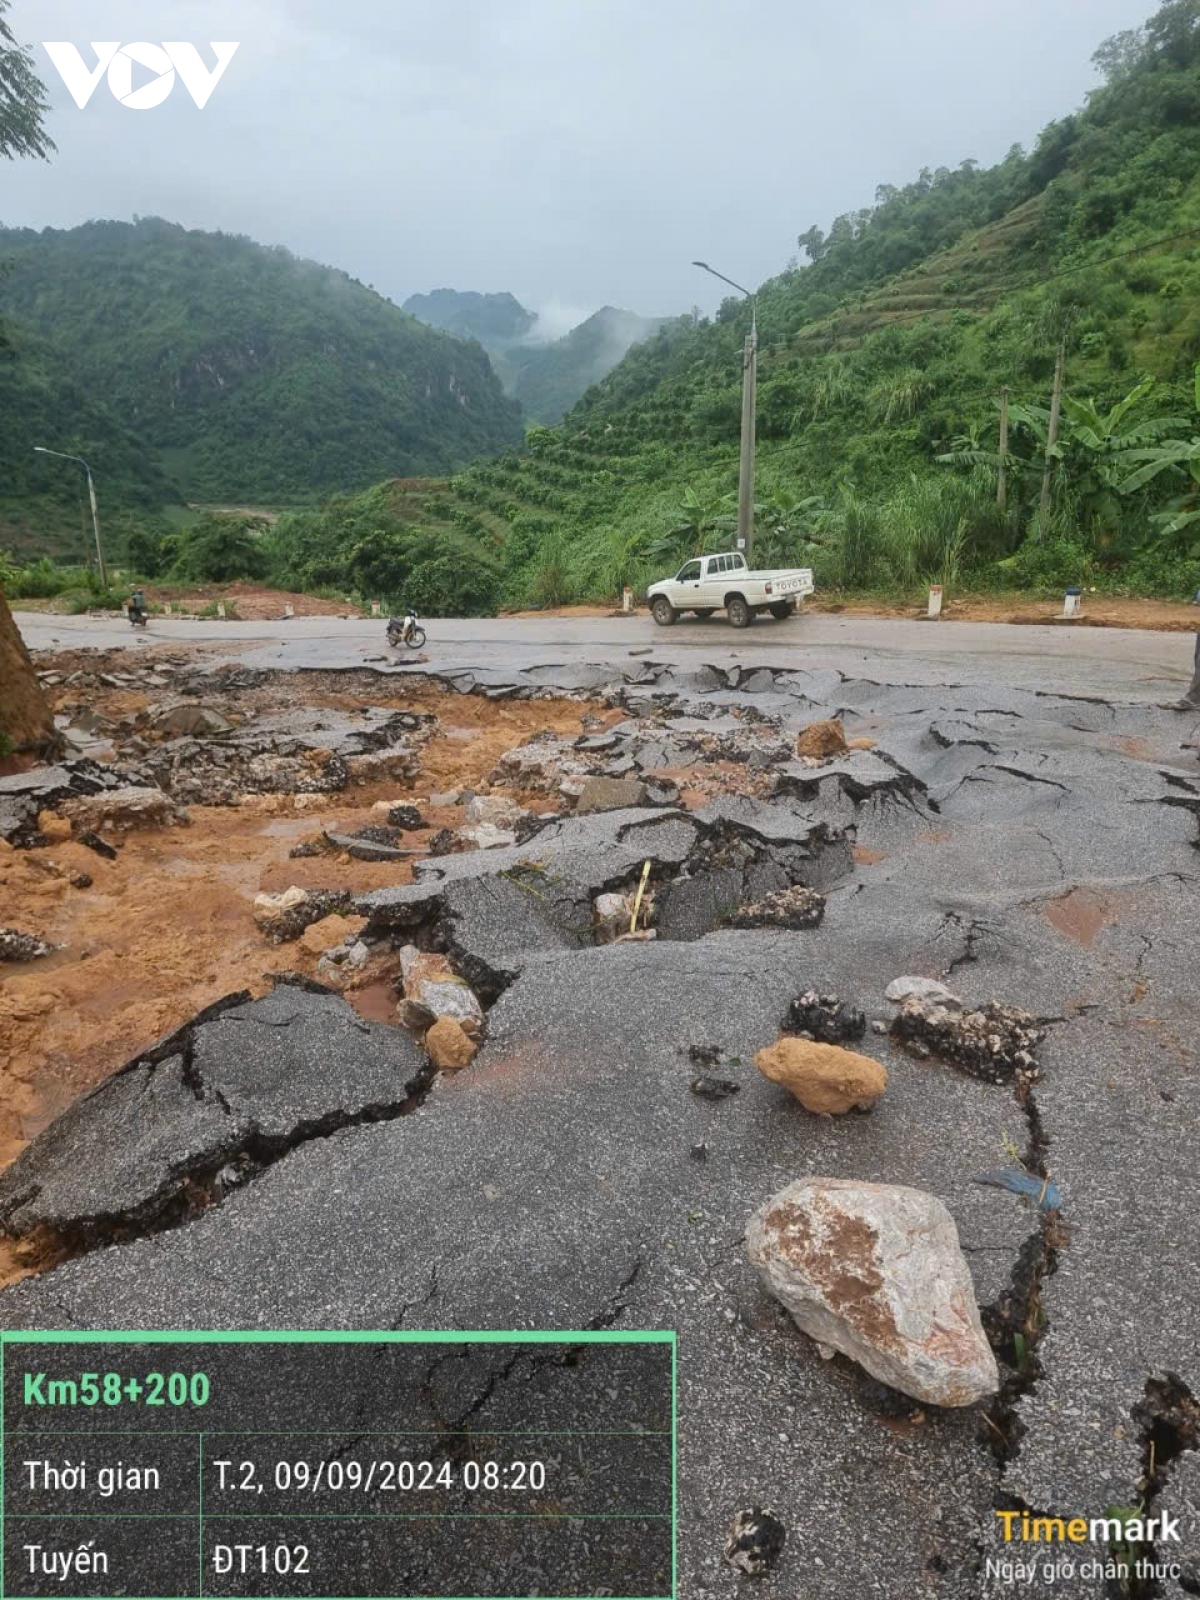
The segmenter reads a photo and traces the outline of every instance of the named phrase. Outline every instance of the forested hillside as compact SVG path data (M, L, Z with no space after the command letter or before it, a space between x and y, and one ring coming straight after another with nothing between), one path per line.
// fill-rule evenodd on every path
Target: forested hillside
M1200 0L1170 0L1143 27L1106 42L1094 58L1101 80L1085 105L1044 129L1030 153L1016 148L989 170L970 160L923 173L903 189L880 188L873 207L797 233L799 259L760 289L758 552L764 559L813 559L823 585L912 587L930 580L1055 585L1073 581L1187 595L1200 586L1200 418L1194 373L1200 357ZM554 429L533 429L527 448L440 483L425 501L408 489L392 523L374 527L375 548L394 526L397 591L425 526L434 541L451 528L476 542L495 602L551 601L604 593L662 572L693 547L728 543L737 467L741 358L750 307L731 298L713 320L678 319L638 346ZM352 548L353 507L324 522L325 571ZM1059 439L1048 451L1051 392L1061 351L1064 395ZM1000 397L1008 392L1008 452L1000 456ZM294 580L306 574L300 546L284 564Z
M73 476L31 453L35 442L88 456L104 486L106 506L124 509L172 498L167 476L178 486L173 497L215 502L294 503L366 485L386 475L443 472L521 441L520 418L479 347L431 330L347 275L237 237L189 231L156 218L131 223L95 222L67 231L0 230L0 312L9 327L12 349L0 359L0 513L10 530L45 520L57 505L70 524L78 488Z

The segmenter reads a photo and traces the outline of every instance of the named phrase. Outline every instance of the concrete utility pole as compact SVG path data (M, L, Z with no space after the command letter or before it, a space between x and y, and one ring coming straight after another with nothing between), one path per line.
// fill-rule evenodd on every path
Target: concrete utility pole
M107 575L101 541L98 519L97 503L92 472L88 463L80 457L36 446L35 453L43 453L76 462L84 467L87 478L92 517L99 577L102 588L107 591Z
M693 264L736 289L752 302L752 327L745 341L743 357L743 388L739 480L737 544L745 553L747 564L752 565L754 530L754 499L756 419L757 349L756 295L703 262L697 260Z

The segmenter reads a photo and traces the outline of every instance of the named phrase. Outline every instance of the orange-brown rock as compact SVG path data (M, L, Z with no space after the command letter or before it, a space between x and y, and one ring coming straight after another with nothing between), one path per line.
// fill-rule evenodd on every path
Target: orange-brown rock
M888 1079L886 1068L873 1058L836 1046L798 1038L786 1037L755 1055L755 1064L763 1075L783 1085L812 1113L840 1115L855 1109L870 1110L884 1092Z
M346 917L339 914L332 914L309 925L301 935L300 942L304 948L316 955L321 955L355 937L365 925L364 919Z
M440 1017L425 1035L425 1049L433 1065L441 1071L456 1071L469 1065L473 1059L478 1047L457 1021L449 1017Z
M796 751L799 756L817 759L824 759L846 752L847 746L843 724L840 719L830 719L813 723L801 731L797 739Z

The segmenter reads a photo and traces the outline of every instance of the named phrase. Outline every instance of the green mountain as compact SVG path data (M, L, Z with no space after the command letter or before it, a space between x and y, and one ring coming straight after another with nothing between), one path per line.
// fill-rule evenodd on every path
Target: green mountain
M508 355L514 371L511 390L530 419L543 424L557 423L590 388L604 379L635 344L652 336L663 322L612 307L604 307L560 339L543 344L526 344Z
M485 293L439 289L427 294L414 294L405 301L402 309L428 326L438 328L462 338L475 339L489 349L494 345L502 347L525 338L538 322L536 314L528 311L509 293Z
M73 528L77 485L66 466L31 456L35 442L91 459L106 508L128 509L180 498L207 502L296 503L396 476L446 472L521 441L519 409L504 393L480 348L428 328L346 274L237 237L192 231L154 218L132 223L95 222L67 231L0 230L0 311L12 345L0 373L0 539L30 524L32 501L44 532L57 504L62 526Z
M1081 582L1190 595L1200 584L1200 401L1193 378L1200 356L1200 0L1168 0L1143 27L1108 40L1094 56L1102 80L1081 108L1046 127L1029 153L1018 147L986 170L972 160L922 173L904 188L880 187L875 205L798 234L799 260L759 288L758 556L815 563L819 584L913 590L929 581L1052 586ZM728 299L714 319L678 318L638 345L554 428L533 428L525 452L473 467L437 488L431 517L469 532L500 558L495 597L519 604L603 593L662 574L694 547L727 545L737 470L742 346L750 322L747 302ZM1065 378L1059 438L1048 450L1052 389L1060 354ZM1000 458L1001 399L1008 404L1007 452Z
M553 340L540 337L537 314L527 310L509 293L485 294L439 288L430 294L410 296L402 308L427 324L483 344L507 392L517 399L530 420L544 424L558 423L590 387L605 377L635 343L652 335L663 321L606 306L562 337Z

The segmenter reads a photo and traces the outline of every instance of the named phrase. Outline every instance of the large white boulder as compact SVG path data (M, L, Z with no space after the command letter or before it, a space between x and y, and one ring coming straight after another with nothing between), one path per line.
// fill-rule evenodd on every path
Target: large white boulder
M750 1220L746 1250L768 1289L783 1303L804 1333L855 1360L878 1380L918 1400L945 1407L967 1406L995 1393L1000 1386L996 1361L982 1329L971 1278L952 1217L938 1198L911 1188L821 1177L796 1181L772 1197Z

